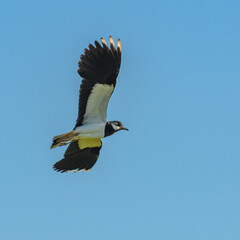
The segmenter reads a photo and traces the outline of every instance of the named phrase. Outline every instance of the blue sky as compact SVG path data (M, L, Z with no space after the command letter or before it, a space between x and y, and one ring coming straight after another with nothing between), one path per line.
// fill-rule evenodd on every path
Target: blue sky
M240 239L240 234L240 150L239 146L240 132L240 93L240 54L239 1L180 1L174 0L154 1L7 1L2 0L0 4L0 63L1 85L0 91L1 113L1 135L0 214L1 238L6 240L99 239L117 239L211 240ZM108 120L120 120L131 131L118 133L104 140L100 156L94 168L89 173L61 174L53 171L52 165L63 157L65 147L50 150L52 136L72 130L77 117L78 95L80 79L77 73L77 64L80 55L89 44L103 37L107 40L110 34L115 41L121 37L122 47L122 63L116 90L109 104Z

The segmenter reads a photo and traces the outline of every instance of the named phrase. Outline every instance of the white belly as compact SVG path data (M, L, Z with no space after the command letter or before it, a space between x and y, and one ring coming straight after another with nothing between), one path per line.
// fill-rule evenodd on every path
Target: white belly
M106 123L104 122L100 122L102 123L93 123L85 124L76 128L75 131L76 133L80 133L79 134L76 138L78 139L85 138L103 138L104 136L105 127Z

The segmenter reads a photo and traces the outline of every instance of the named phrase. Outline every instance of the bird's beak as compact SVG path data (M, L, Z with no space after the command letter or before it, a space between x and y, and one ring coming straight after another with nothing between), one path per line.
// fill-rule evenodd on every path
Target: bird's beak
M124 130L128 131L130 130L124 127L121 128Z

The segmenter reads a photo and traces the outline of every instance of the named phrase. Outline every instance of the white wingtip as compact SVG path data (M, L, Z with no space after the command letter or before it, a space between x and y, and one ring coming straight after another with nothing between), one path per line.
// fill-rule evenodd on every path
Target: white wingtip
M115 46L112 36L109 37L110 45L111 46L112 45L115 49Z
M106 41L102 38L101 37L101 41L103 45L107 46L107 45Z
M118 39L117 44L117 49L119 49L120 53L122 49L121 48L121 43L120 39Z

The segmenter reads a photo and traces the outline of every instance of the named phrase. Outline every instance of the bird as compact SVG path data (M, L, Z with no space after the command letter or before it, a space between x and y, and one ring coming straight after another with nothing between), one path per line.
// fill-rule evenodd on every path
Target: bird
M72 131L60 135L54 136L51 149L59 146L63 146L69 144L62 159L53 165L54 170L61 173L70 172L89 171L95 164L99 156L102 145L101 139L109 136L121 130L127 130L120 121L107 121L107 109L108 103L116 85L116 80L119 73L121 62L121 41L118 39L116 48L112 36L109 37L110 47L109 47L104 39L100 38L102 45L97 41L94 42L95 46L91 44L84 50L84 54L80 55L80 60L78 64L78 73L82 79L80 87L79 96L78 115L75 126Z

